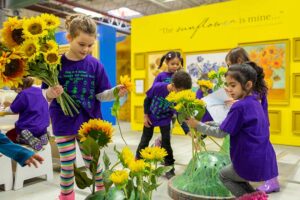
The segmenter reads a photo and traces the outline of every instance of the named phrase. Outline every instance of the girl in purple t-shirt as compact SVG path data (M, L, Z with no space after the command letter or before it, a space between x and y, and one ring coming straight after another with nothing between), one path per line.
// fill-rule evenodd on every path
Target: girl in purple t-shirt
M58 78L60 85L48 88L45 92L46 98L50 101L52 100L50 107L50 115L52 122L53 131L60 155L61 166L60 179L61 192L59 196L59 200L75 200L74 187L74 164L76 157L75 141L77 138L78 131L82 123L86 122L92 118L102 118L101 114L100 105L100 101L109 101L114 99L113 90L110 85L109 81L103 66L98 60L90 55L97 36L96 29L96 24L93 19L87 16L78 14L70 16L66 19L67 38L69 42L70 46L69 50L62 56L61 60L62 68L59 72ZM60 106L57 102L55 98L62 94L64 89L80 106L79 114L73 117L65 116ZM96 190L104 190L102 175L102 169L99 162L97 169L96 180ZM92 155L87 155L81 150L87 168L92 160ZM124 86L119 85L119 96L124 96L127 92Z
M269 138L269 125L261 105L257 98L257 95L253 94L254 88L265 88L265 83L262 76L263 72L262 68L254 68L250 65L246 64L235 64L230 67L225 75L228 92L234 100L239 100L232 105L227 116L221 125L214 123L205 124L194 119L188 119L187 122L190 126L195 128L205 134L217 137L223 137L230 134L230 155L232 163L221 170L219 176L224 185L229 189L231 193L237 197L241 196L245 194L254 192L255 190L249 183L249 181L259 182L269 180L278 176L278 170L275 152Z
M243 64L241 63L249 62L250 60L249 56L245 49L241 48L242 47L238 47L230 50L228 54L226 56L225 60L229 68L231 64ZM273 179L265 181L262 185L257 188L257 190L263 191L267 193L275 192L279 190L280 186L277 177L273 178ZM262 88L263 91L259 92L258 90L257 92L255 87L254 90L257 96L260 101L264 111L267 120L269 125L268 107L267 94L267 88ZM251 61L250 65L256 66L256 63L252 62Z
M15 124L15 129L8 131L7 136L14 142L28 145L35 150L40 151L42 147L48 143L47 131L50 121L49 116L48 103L43 96L41 89L36 87L32 87L34 80L30 77L24 77L22 80L22 84L20 84L16 90L18 94L15 99L9 107L4 110L8 113L18 113L19 117Z

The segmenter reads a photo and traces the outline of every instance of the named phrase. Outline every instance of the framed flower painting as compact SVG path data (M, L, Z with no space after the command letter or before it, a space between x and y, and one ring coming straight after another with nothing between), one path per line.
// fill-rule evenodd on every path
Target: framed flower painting
M289 55L289 40L283 40L281 41L259 42L260 43L242 44L240 45L248 52L250 59L255 62L261 67L263 68L265 76L265 80L267 84L269 89L268 94L269 104L288 104L289 100Z

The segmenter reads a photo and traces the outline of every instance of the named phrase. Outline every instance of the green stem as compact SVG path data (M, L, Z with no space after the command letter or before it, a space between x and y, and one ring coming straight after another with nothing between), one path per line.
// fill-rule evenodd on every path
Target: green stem
M111 169L112 170L118 165L122 162L120 161L119 161L113 165Z
M118 113L116 113L116 119L120 133L122 139L126 146L127 146L127 144L123 136L120 125L118 118Z
M128 199L128 195L127 192L126 187L123 187L122 189L125 195L125 199Z
M208 136L220 149L226 153L226 152L221 145L220 145L210 136Z

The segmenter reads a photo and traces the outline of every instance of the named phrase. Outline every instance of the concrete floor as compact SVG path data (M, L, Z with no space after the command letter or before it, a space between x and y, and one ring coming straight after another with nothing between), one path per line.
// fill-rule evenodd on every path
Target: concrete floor
M279 177L281 188L281 192L270 194L269 199L274 200L300 200L300 166L299 162L300 160L299 147L295 147L279 145L274 145L278 160L278 164L280 173ZM53 180L48 182L41 178L37 178L26 181L23 188L17 191L0 191L0 200L36 200L45 199L49 200L54 199L58 199L59 189L59 174L57 170L55 170ZM172 138L172 145L176 162L175 168L178 175L183 172L187 164L191 158L191 141L189 136L173 135ZM124 132L124 136L130 148L135 152L140 139L141 133L130 130L129 123L122 123L121 125ZM159 180L162 183L158 190L153 193L153 200L167 200L172 199L168 196L167 187L168 180L162 176ZM117 130L113 139L113 143L104 149L112 161L113 164L116 159L113 149L115 144L119 150L123 148L124 144ZM76 187L75 191L76 193L76 200L82 200L90 193L89 190L81 190ZM217 146L209 140L206 140L207 148L210 150L218 150ZM6 124L0 119L1 128L4 129L11 125ZM158 133L153 136L156 137Z

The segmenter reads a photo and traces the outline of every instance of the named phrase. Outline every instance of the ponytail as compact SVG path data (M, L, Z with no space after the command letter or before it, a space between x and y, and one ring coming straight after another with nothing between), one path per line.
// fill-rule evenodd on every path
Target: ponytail
M267 94L268 88L264 79L265 75L262 68L255 63L256 62L249 61L244 63L247 64L251 66L256 71L257 75L257 79L255 84L253 88L254 91L258 93L259 93L260 97L261 100L263 96Z
M161 68L163 64L165 59L166 59L167 54L165 55L161 58L160 63L158 67L159 70Z

